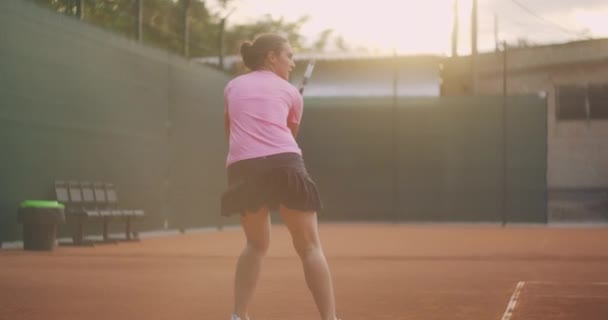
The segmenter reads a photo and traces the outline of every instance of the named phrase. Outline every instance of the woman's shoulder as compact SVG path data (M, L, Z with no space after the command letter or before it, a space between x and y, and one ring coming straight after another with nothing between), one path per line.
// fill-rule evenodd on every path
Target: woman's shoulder
M228 85L232 85L232 84L240 82L243 79L247 78L247 76L249 73L245 74L238 75L230 80L228 83Z
M228 82L227 87L230 86L236 86L240 85L245 84L252 81L257 81L256 79L258 78L256 72L247 72L249 73L242 74L237 76Z
M246 80L246 74L244 75L240 75L234 78L229 81L228 82L224 88L224 92L226 93L235 87L240 87L244 81L242 80Z
M251 87L260 88L260 87L271 88L280 92L286 92L292 95L299 95L299 91L293 84L286 80L268 72L257 72L253 71L245 74L240 75L230 80L226 86L225 90L232 88L253 88Z
M294 96L299 97L300 95L298 88L292 83L286 80L282 79L281 79L285 88L285 89L290 95Z

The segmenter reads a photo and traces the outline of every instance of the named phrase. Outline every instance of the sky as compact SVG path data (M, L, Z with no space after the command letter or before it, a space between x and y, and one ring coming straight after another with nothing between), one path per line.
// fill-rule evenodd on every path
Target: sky
M448 55L451 51L451 36L453 21L453 8L454 0L372 0L233 0L233 5L236 9L228 20L229 25L234 23L254 21L269 13L274 18L282 17L287 21L294 21L307 14L311 19L300 29L310 45L324 29L332 29L335 36L342 36L351 49L364 48L369 52L388 53L395 51L400 54L443 54ZM608 37L608 1L604 0L478 0L478 48L482 51L494 50L495 44L495 14L498 18L498 40L515 44L520 38L532 43L542 44L567 41L591 37L597 38ZM470 20L472 0L459 0L459 54L465 54L470 52L471 25Z

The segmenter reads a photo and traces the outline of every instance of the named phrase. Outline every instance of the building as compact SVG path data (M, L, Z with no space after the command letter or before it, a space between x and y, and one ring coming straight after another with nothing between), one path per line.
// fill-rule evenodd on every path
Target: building
M474 80L471 74L471 56L446 59L442 65L442 96L454 96L475 94L482 95L501 95L506 87L506 95L545 93L548 101L547 136L548 151L547 160L547 181L550 194L556 195L562 192L588 193L594 191L599 195L602 211L608 209L606 203L608 187L608 38L533 47L507 49L506 58L504 52L480 53L475 61L476 76Z

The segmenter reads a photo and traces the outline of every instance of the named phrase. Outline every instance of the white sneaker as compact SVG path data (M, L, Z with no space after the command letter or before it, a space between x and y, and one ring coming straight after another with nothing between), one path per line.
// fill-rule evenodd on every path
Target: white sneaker
M248 319L242 319L237 315L233 314L231 317L231 320L250 320Z

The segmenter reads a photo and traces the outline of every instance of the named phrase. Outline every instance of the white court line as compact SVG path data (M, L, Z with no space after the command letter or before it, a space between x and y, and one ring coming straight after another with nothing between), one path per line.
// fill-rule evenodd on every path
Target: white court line
M513 293L501 320L507 320L511 319L512 316L518 301L521 291L524 286L525 282L524 281L520 281L517 285Z
M586 286L584 285L590 286L588 285L595 286L604 286L608 285L608 282L604 281L592 282L581 282L573 281L569 282L565 281L527 281L526 283L534 285L562 285L560 286L569 285L576 285L580 286L581 285Z
M550 294L534 294L534 298L539 298L560 299L601 299L608 300L608 295L570 295Z

